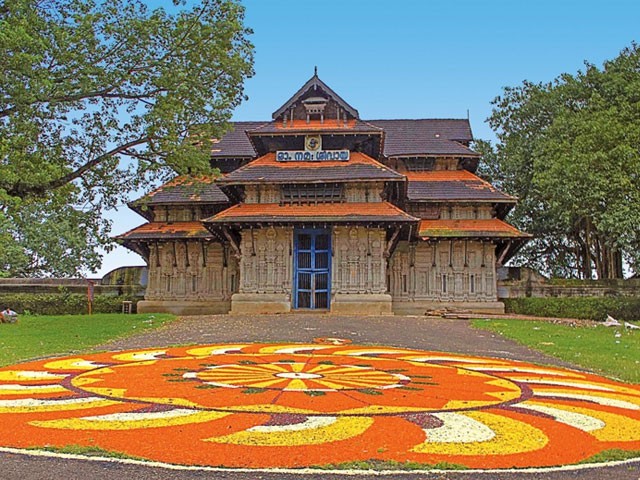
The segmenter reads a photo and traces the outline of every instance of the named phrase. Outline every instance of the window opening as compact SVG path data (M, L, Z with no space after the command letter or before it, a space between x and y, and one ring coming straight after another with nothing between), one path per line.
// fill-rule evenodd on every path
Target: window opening
M293 184L283 185L281 191L281 203L286 204L307 204L330 203L340 203L344 201L344 191L343 184Z

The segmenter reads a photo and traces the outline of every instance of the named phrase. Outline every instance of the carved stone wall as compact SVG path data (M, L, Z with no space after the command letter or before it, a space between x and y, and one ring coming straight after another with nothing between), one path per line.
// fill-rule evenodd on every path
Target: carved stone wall
M382 182L369 182L360 184L345 184L344 197L344 201L349 202L363 203L370 202L381 202L384 185ZM245 188L245 194L244 203L281 203L281 187L278 185L247 185Z
M211 301L228 300L237 289L238 281L238 268L237 261L226 247L219 243L194 241L173 241L150 244L149 271L149 277L145 300Z
M379 182L372 183L360 184L345 184L345 198L346 202L363 203L368 203L381 202L384 184Z
M195 221L207 215L200 206L184 207L173 207L169 208L164 206L159 206L157 207L153 207L153 217L154 221L159 222Z
M261 293L265 294L282 293L290 295L292 287L293 228L289 227L244 229L241 235L240 285L239 289L240 293Z
M497 300L495 264L495 246L489 242L470 240L445 240L436 242L400 242L390 260L388 269L389 289L394 301L420 301L465 302L492 302Z
M493 218L493 207L490 205L457 205L453 206L442 206L440 210L440 219L488 219Z
M244 203L277 203L281 202L280 185L247 185L245 188L245 194Z
M357 294L386 293L386 261L384 254L386 233L384 229L355 226L335 226L333 234L332 289L333 294Z

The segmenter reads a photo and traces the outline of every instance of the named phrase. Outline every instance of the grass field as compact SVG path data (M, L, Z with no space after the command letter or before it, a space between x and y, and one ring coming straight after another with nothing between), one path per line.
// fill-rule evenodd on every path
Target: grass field
M96 314L91 316L85 315L50 316L21 316L17 324L0 324L0 366L7 365L30 359L58 355L70 354L85 350L113 339L125 337L146 330L156 328L174 319L174 316L166 314L141 314L137 315L111 314Z
M569 362L575 365L584 367L607 376L633 383L640 383L640 330L630 330L623 327L606 327L602 325L578 326L541 321L515 320L473 320L473 327L492 331L526 346Z

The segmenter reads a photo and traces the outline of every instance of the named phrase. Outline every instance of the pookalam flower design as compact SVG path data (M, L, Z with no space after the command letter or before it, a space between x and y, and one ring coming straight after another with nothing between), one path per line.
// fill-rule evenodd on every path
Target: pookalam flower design
M640 450L640 386L624 384L582 372L498 359L385 347L320 344L264 344L218 345L149 349L87 355L26 363L0 369L0 421L4 427L0 445L17 448L76 445L98 447L139 457L176 464L258 468L315 466L362 460L409 461L431 464L445 462L480 468L548 466L575 463L609 449Z

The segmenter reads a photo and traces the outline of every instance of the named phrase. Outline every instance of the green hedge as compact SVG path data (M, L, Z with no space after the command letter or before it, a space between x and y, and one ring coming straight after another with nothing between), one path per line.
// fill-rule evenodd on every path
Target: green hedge
M608 314L619 320L640 320L640 297L554 297L538 298L529 297L521 298L504 299L506 312L510 313L548 317L553 317L585 319L605 321Z
M83 294L74 294L62 291L61 293L39 294L28 293L0 294L0 307L8 306L19 314L50 315L81 314L88 314L88 307L87 296ZM135 306L140 297L96 295L92 304L92 313L118 313L122 311L122 301L133 301L133 313L135 313Z

